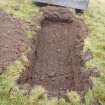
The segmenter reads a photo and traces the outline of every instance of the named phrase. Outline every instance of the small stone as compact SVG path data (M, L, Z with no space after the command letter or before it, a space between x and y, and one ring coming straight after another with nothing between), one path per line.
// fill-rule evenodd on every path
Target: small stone
M52 77L56 76L56 72L52 72L48 74L48 77Z
M57 52L60 52L61 50L62 49L57 49Z
M42 76L41 75L40 80L44 80L44 76Z
M53 81L54 81L57 79L55 78L50 79Z
M96 69L98 68L94 68L90 71L90 75L93 77L99 77L101 75L100 70Z
M83 58L84 62L86 62L90 60L91 58L92 60L92 54L88 51L83 54Z
M63 88L60 88L60 90L63 90Z

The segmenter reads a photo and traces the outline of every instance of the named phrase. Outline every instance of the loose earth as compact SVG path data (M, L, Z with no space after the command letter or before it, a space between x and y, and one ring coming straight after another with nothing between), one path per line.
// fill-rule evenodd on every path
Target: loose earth
M0 11L0 73L1 73L5 70L8 65L13 63L18 57L20 57L22 52L24 52L26 36L25 32L23 31L21 22L12 16L9 15L2 11Z

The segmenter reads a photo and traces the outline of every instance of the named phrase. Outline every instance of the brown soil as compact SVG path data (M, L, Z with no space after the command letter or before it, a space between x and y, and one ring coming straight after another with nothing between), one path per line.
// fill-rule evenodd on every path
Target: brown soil
M20 22L15 18L11 17L13 16L8 15L5 13L0 11L0 73L1 73L5 70L7 66L15 61L21 54L24 50L25 46L25 32L23 31L21 22Z
M38 34L37 44L34 45L35 50L31 56L31 60L32 66L28 68L28 70L22 74L22 75L18 81L21 84L28 83L32 86L42 85L42 86L48 90L48 94L52 96L64 96L67 90L75 90L81 93L85 91L89 88L90 84L89 76L82 70L83 66L82 52L83 50L84 40L88 34L87 29L83 21L77 18L75 18L69 10L62 7L53 7L47 6L49 7L45 7L42 9L43 13L43 18L40 23L41 23L41 29L39 33Z

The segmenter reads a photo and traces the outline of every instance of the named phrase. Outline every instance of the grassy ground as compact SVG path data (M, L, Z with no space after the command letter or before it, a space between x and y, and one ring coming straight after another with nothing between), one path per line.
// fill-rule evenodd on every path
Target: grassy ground
M86 65L88 68L92 67L96 67L100 69L101 73L101 76L98 78L92 78L94 85L92 90L89 90L85 97L85 103L83 104L81 104L79 95L75 92L68 92L67 97L68 95L68 100L66 100L62 98L58 102L57 98L53 98L49 100L45 91L42 87L37 87L31 91L33 92L31 94L29 97L26 93L28 92L25 90L19 90L15 82L15 81L19 76L23 69L24 70L25 69L25 65L29 65L28 64L27 58L24 55L20 58L13 64L8 67L8 71L6 72L2 75L0 75L0 105L59 105L94 105L92 104L95 100L97 103L97 105L105 105L105 59L104 61L105 57L105 24L105 1L103 0L90 0L90 5L89 9L84 15L85 20L89 28L89 36L86 41L85 46L85 50L87 50L91 51L93 55L93 59L86 64ZM30 22L33 15L33 13L37 15L38 11L38 8L34 5L32 4L31 0L0 0L0 10L3 10L10 14L11 14L22 20Z
M104 61L105 57L105 21L104 16L105 18L105 12L104 8L105 2L104 0L92 0L91 3L89 11L87 11L87 13L85 15L85 20L87 23L88 24L90 33L88 38L86 42L86 46L85 47L91 51L93 55L93 60L91 60L91 61L89 65L89 66L93 66L91 67L95 66L103 70L105 69L105 59Z
M96 99L103 105L105 105L105 87L104 89L105 85L105 18L104 20L105 16L105 1L103 0L91 0L90 3L90 8L87 12L86 14L85 12L85 21L87 22L89 29L89 36L86 41L85 48L86 49L91 51L93 55L93 59L89 62L87 63L87 67L91 68L92 67L97 67L101 72L101 77L97 78L94 78L93 81L94 85L93 92Z
M26 21L31 21L31 17L36 14L38 13L38 8L33 4L32 4L31 0L0 0L0 9L5 11L9 13L10 14L15 15L17 17Z

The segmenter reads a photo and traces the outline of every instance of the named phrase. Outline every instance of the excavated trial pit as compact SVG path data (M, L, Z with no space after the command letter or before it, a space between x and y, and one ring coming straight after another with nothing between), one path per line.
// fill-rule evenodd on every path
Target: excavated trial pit
M84 76L83 72L82 69L81 69L83 65L82 53L83 49L84 41L88 33L87 34L87 29L83 21L77 18L75 18L69 10L62 7L56 7L50 6L42 8L43 13L43 17L40 23L41 23L41 28L40 32L38 32L37 44L33 45L35 49L34 53L31 56L32 59L29 60L31 60L32 66L30 67L23 73L18 81L21 84L28 83L32 86L42 85L48 92L49 96L63 96L66 94L67 90L75 90L81 93L85 91L89 88L90 84L89 76L85 74Z

